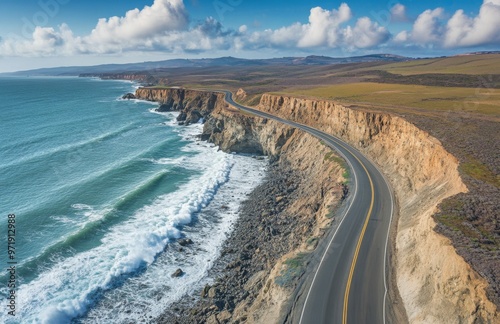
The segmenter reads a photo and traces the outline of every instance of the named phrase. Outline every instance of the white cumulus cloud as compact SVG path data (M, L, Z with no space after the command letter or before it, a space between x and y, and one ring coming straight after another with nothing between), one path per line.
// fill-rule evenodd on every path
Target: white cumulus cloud
M56 54L69 55L79 53L107 53L118 52L136 47L141 48L154 48L156 39L184 30L188 27L188 15L182 0L155 0L151 6L145 6L142 10L136 9L130 10L122 17L101 18L89 35L81 37L74 37L72 32L66 24L62 24L57 30L51 27L35 27L31 40L10 39L0 43L0 55L23 56L40 56Z
M435 46L443 48L464 48L476 46L496 45L500 45L500 0L484 0L476 16L469 16L462 10L457 10L447 21L445 12L443 8L429 9L420 14L414 23L411 31L403 31L394 37L395 43L412 42L417 45L426 46Z
M300 47L311 47L328 45L329 46L334 46L338 43L339 26L344 23L350 20L352 16L351 10L347 4L342 3L338 10L327 10L320 7L315 7L310 10L309 23L302 26L303 31L297 44Z
M443 16L444 11L443 8L437 8L433 10L426 10L421 14L418 17L413 26L413 31L411 36L412 40L418 43L432 43L436 42L440 40L443 29L441 25L440 20Z
M391 20L398 22L403 22L408 21L408 19L406 13L406 7L403 5L399 3L397 3L392 7L390 11L391 13Z
M103 18L99 20L96 26L88 37L84 40L89 43L114 43L147 38L157 35L161 35L176 30L181 30L186 28L188 23L188 15L182 0L155 0L151 6L145 6L142 10L134 9L127 12L124 17L119 17L115 16L107 19Z
M353 29L349 25L344 32L344 36L346 43L356 48L371 48L386 42L390 37L390 33L383 27L379 26L377 22L372 22L368 17L359 18Z
M407 42L410 36L408 32L409 31L401 31L395 36L393 40L397 43L403 43Z
M349 51L378 48L387 45L404 46L416 46L438 48L462 48L487 45L500 45L500 0L484 0L477 15L471 16L460 9L453 14L446 14L443 8L429 9L422 12L414 22L411 30L404 30L393 36L388 29L368 17L361 17L354 20L351 8L345 3L341 3L338 8L328 9L317 7L310 9L309 16L304 15L304 21L291 23L280 28L249 31L248 25L241 25L234 30L225 28L221 23L211 17L195 24L189 22L189 14L182 0L152 0L152 4L141 9L132 9L120 16L99 19L93 29L86 35L76 36L66 23L56 27L36 27L29 39L17 37L0 37L0 57L73 56L88 54L118 54L130 52L149 52L182 54L212 51L253 51L265 48L276 49L325 50L335 48ZM390 10L391 20L403 22L408 20L405 6L397 2Z
M467 47L481 45L496 44L500 44L500 0L485 0L480 9L479 14L475 17L470 17L465 14L463 10L458 10L447 23L446 28L446 32L444 42L445 47Z
M384 42L388 39L390 34L387 29L372 21L367 17L363 17L358 19L354 27L344 25L352 19L352 11L346 3L342 3L338 9L329 10L319 7L311 8L308 23L302 24L298 22L293 24L276 29L269 29L252 33L247 40L249 48L269 47L318 48L335 48L344 47L350 49L374 47Z

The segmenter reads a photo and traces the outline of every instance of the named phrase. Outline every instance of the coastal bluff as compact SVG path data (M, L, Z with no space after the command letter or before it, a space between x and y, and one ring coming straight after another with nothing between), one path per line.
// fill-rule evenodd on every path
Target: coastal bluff
M310 126L340 137L357 148L378 165L392 185L398 204L393 229L391 260L392 294L400 295L409 323L432 322L492 323L498 320L497 307L486 298L487 283L458 255L448 239L434 231L435 223L432 216L437 210L439 203L446 198L467 190L458 173L458 160L444 149L439 141L402 118L382 113L351 109L330 101L269 94L263 94L257 109ZM231 309L222 308L206 314L207 322L228 322L243 318L249 323L268 321L279 322L288 315L292 306L289 301L293 288L278 285L280 274L286 270L286 261L309 249L307 239L321 237L321 229L330 224L331 209L341 203L340 184L344 179L340 160L334 159L328 149L311 136L273 121L245 114L226 104L222 93L172 88L141 88L136 91L136 98L160 102L160 109L179 111L179 122L188 124L204 119L204 129L201 138L214 143L226 152L241 152L269 155L288 168L301 180L290 201L279 213L268 215L270 221L285 210L292 214L297 214L298 227L291 230L287 253L268 261L265 269L253 275L254 291L244 298L239 298Z

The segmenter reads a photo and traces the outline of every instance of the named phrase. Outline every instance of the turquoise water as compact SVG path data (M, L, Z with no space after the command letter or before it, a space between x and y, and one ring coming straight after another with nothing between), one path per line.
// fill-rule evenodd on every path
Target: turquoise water
M1 311L0 322L68 323L72 321L93 323L98 320L122 323L158 316L163 308L194 288L208 282L207 272L236 219L239 205L245 197L263 178L265 163L248 157L224 154L208 143L196 141L195 136L201 132L201 124L184 127L175 126L175 115L154 113L155 104L139 101L125 101L118 98L125 93L133 91L133 83L76 78L0 78L0 155L0 226L6 230L8 213L16 213L17 313L14 318ZM175 246L175 239L186 235L195 241L194 245L181 253ZM7 276L4 271L0 277L2 298L5 302ZM169 275L180 266L187 274L175 280ZM4 251L0 256L0 265L7 268L7 255ZM7 242L3 235L2 247Z

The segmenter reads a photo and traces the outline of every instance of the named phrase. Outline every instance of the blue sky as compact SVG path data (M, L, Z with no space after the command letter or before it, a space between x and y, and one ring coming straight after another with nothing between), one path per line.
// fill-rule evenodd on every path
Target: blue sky
M316 55L343 56L377 53L390 53L412 56L438 56L480 50L500 49L500 0L450 1L407 0L370 2L358 0L334 1L316 1L184 0L88 1L68 0L0 0L0 72L49 66L72 65L84 65L117 62L130 62L184 57L195 58L231 55L241 57L268 57Z

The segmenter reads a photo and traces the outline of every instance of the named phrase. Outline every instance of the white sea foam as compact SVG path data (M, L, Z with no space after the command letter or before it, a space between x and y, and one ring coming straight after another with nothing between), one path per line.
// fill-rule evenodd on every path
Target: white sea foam
M76 215L79 216L77 220L83 228L86 224L100 220L107 214L111 212L112 208L110 207L99 210L97 210L93 207L85 204L73 204L71 207L76 210Z
M150 159L145 159L143 160L148 161L155 164L162 165L181 165L188 160L187 159L186 157L180 157L178 158L170 158Z
M229 181L220 188L208 207L198 214L196 224L183 230L195 243L181 254L174 248L165 250L147 270L138 277L131 278L122 286L109 292L106 296L105 301L92 308L83 322L88 323L103 322L126 323L146 321L150 321L150 316L156 318L173 302L211 282L208 272L219 255L222 244L233 229L234 224L238 217L238 211L241 203L252 189L259 184L264 175L266 161L257 161L251 158L237 155L232 157L234 165L229 176ZM169 276L178 268L182 268L186 275L179 278L173 278Z
M182 226L191 223L193 215L211 202L220 186L228 181L235 157L211 149L204 159L210 158L210 166L202 176L189 182L174 193L160 197L152 204L144 207L128 220L114 227L102 240L102 245L86 252L78 254L58 263L27 285L21 286L18 293L18 302L23 305L18 317L26 318L28 322L53 323L68 323L70 319L85 314L101 293L114 287L121 278L132 275L142 267L151 265L169 242L180 237ZM206 255L195 262L192 275L186 277L174 296L178 297L204 276L211 263ZM216 256L218 246L236 217L234 205L232 218L224 219L214 235L209 236L205 249L209 249L208 258L212 261ZM150 305L152 314L158 314L158 309L154 305ZM153 276L148 279L151 284L157 277ZM86 206L80 205L78 207L85 210Z
M140 103L144 103L156 106L158 107L160 105L156 102L146 100L138 99L124 99L121 97L119 97L115 99L115 101L122 102L131 102L136 104Z
M162 115L168 117L169 117L172 126L173 125L178 125L178 122L172 117L176 117L180 114L179 113L178 111L173 111L165 112L157 111L156 108L152 108L148 110L148 111L152 113ZM170 118L173 118L173 120L171 119Z
M227 181L233 164L231 156L218 152L211 152L212 168L198 179L194 179L175 192L158 198L154 203L137 211L135 215L126 221L117 225L103 238L100 246L69 258L53 266L29 284L20 287L18 294L18 303L24 306L19 311L19 317L31 322L52 323L66 323L72 318L83 315L94 302L101 292L113 288L119 280L132 274L142 267L151 265L158 253L162 252L168 242L181 236L180 227L191 222L193 214L206 207L216 194L218 188Z
M263 178L264 162L245 157L224 154L211 144L197 141L186 146L185 151L197 153L178 161L174 159L158 159L153 163L180 163L189 168L196 168L202 174L192 178L175 192L158 197L154 202L141 208L126 220L110 228L99 246L58 261L32 281L19 287L17 302L21 306L17 317L28 323L69 323L73 318L88 314L87 322L113 322L117 323L138 321L143 315L157 317L166 306L191 290L209 281L207 272L220 250L220 246L231 230L236 219L239 205L244 198ZM188 252L184 257L172 249L164 252L167 245L187 232L194 219L198 227L188 234L199 246L197 253ZM73 204L73 209L84 216L102 215L106 211L84 204ZM196 124L178 129L183 138L191 140L201 133L202 125ZM174 279L169 274L181 265L187 275ZM200 211L209 209L219 212L215 216ZM0 313L0 320L9 323L5 313ZM107 307L105 303L113 303L113 307Z

